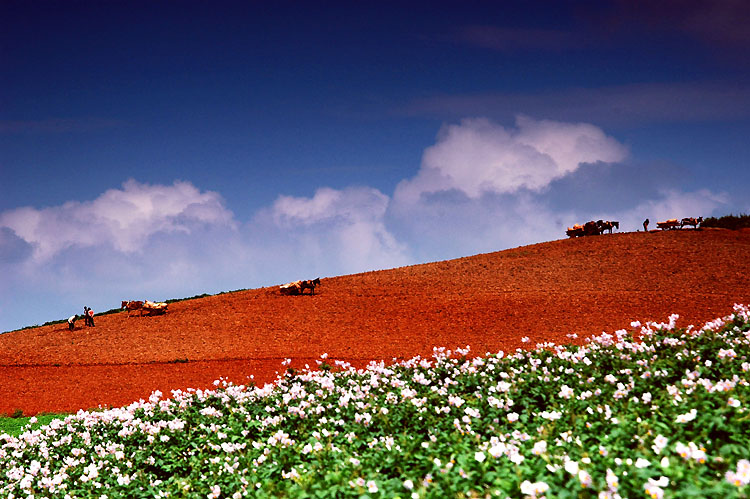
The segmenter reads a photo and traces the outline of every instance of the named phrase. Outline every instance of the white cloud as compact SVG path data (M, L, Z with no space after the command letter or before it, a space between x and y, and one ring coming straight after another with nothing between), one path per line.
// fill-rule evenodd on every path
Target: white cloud
M328 262L329 267L335 267L337 272L345 273L399 266L409 262L405 246L399 243L386 227L384 218L390 198L376 189L364 187L352 187L342 190L319 188L312 197L280 196L266 215L272 220L282 240L300 248L300 258L310 259L310 267L317 267L320 260Z
M272 210L274 220L278 225L292 227L307 226L327 222L342 223L375 222L382 219L387 207L389 200L387 196L376 189L363 187L340 190L325 187L317 190L312 198L287 196L279 196L273 205Z
M524 117L518 117L515 129L507 129L486 119L465 119L460 124L443 126L436 144L425 150L420 170L415 178L400 182L394 196L399 203L417 203L423 195L444 191L457 190L474 200L486 193L512 193L523 189L539 191L545 188L553 181L574 171L583 163L622 161L628 153L624 146L593 125L564 123L549 121L537 121Z
M60 206L40 209L25 207L5 212L0 215L0 226L10 229L20 238L32 246L34 259L45 262L67 248L83 248L95 246L110 246L118 251L128 253L140 251L153 235L164 232L171 233L178 232L189 233L197 226L205 224L233 225L233 214L224 207L221 196L214 192L201 192L189 182L174 182L171 186L142 184L130 179L120 189L110 189L91 202L68 202Z

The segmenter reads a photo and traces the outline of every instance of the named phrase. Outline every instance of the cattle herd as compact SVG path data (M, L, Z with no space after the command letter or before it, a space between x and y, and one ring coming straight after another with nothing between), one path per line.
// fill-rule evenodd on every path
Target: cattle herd
M598 220L599 221L589 221L582 225L576 224L572 227L568 227L566 231L567 236L571 238L584 236L599 235L607 232L612 233L613 228L619 229L619 222ZM687 217L680 220L676 219L669 219L663 222L657 222L657 228L663 230L681 229L687 226L698 228L703 221L703 217L694 218L692 217ZM646 232L648 229L648 218L643 225Z
M150 316L163 314L167 312L168 306L167 302L154 302L147 300L142 301L128 300L121 301L121 309L128 311L128 317L134 312L140 312L140 316L146 315ZM310 291L309 295L314 295L316 286L321 284L320 277L312 280L300 280L285 284L279 287L279 292L283 295L303 295L306 289Z
M282 285L279 288L280 293L287 296L294 295L302 295L306 289L310 289L310 295L314 295L315 287L321 284L320 277L313 280L300 280Z
M582 225L576 224L572 227L568 227L566 233L570 238L602 234L607 231L612 234L613 227L619 229L619 221L607 221L599 220L597 221L589 221Z
M143 301L122 301L121 308L128 311L128 316L135 311L140 311L141 316L145 314L150 316L153 315L160 315L167 312L168 304L165 302L154 302L147 300Z

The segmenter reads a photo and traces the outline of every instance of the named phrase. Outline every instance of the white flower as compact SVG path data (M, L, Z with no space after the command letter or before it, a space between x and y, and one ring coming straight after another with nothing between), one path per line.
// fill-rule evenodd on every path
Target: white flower
M379 491L377 484L373 481L371 480L367 482L367 487L369 492L371 493L375 493Z
M679 415L676 420L676 422L681 423L685 423L691 421L695 419L697 414L697 411L694 407L691 411L685 414Z
M482 462L486 459L486 457L484 453L480 451L476 451L474 456L476 461L481 463Z
M663 449L668 443L668 439L662 435L660 433L654 440L654 444L653 442L652 448L656 454L660 454Z
M647 483L644 487L646 494L653 499L662 499L664 495L663 489L653 484Z
M493 458L496 458L503 454L507 448L505 444L501 442L498 443L490 447L488 451Z
M573 389L566 385L562 385L559 395L564 398L567 399L571 398L574 393Z
M532 453L536 455L540 455L546 452L547 448L547 442L545 441L537 441L532 449Z
M519 419L519 415L517 413L513 412L507 415L507 418L510 423L515 422Z
M527 480L521 484L521 492L526 495L534 496L545 493L549 488L548 484L544 482L535 482L533 483Z
M412 480L411 480L408 479L403 482L404 487L409 490L412 490L414 486L414 484Z
M565 462L564 469L570 473L570 474L575 475L577 474L579 470L579 466L577 461L575 461L569 460Z
M638 458L635 463L635 466L640 469L650 466L650 462L647 460L642 458Z

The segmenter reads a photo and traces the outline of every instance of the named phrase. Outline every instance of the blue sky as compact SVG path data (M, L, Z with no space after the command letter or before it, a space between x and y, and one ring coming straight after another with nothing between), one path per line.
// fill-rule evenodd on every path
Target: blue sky
M749 212L750 160L750 8L745 1L591 2L106 2L81 0L73 2L4 1L0 7L0 279L0 331L66 317L88 305L98 311L117 307L121 299L167 299L447 259L565 237L565 227L588 219L619 219L624 230L638 230L642 220Z

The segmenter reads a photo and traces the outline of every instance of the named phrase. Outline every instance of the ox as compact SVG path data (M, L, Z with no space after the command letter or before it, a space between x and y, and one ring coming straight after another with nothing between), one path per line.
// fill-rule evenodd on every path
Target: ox
M320 278L317 278L313 280L300 280L288 283L280 286L279 290L282 295L290 296L303 294L306 289L311 290L310 294L313 295L316 286L321 284Z
M165 302L154 302L146 300L141 309L151 316L152 315L163 314L167 312L168 304Z
M586 236L595 235L599 235L602 233L601 232L597 223L598 222L590 221L584 224L584 235Z
M619 229L619 221L605 221L599 220L597 223L597 227L602 235L607 230L611 235L614 227L615 228Z
M313 280L305 280L301 282L300 289L300 294L304 293L305 289L310 289L311 293L309 294L314 295L315 293L315 287L321 284L320 278L317 278Z
M122 309L126 309L128 312L128 316L129 318L132 311L140 310L143 316L143 309L144 301L130 301L122 301L121 306Z
M697 228L702 222L703 220L703 216L696 218L691 217L683 218L680 223L680 227L682 228L688 225L692 226L693 228Z
M279 290L282 295L300 295L302 292L302 281L298 280L298 281L288 283L280 286Z

